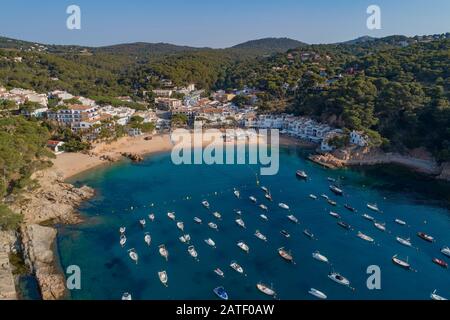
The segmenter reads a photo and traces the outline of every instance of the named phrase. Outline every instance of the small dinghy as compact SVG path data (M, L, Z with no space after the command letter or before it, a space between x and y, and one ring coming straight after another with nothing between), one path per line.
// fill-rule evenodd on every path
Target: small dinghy
M268 207L263 204L262 204L258 207L264 211L268 211Z
M327 296L322 292L316 289L312 288L307 292L310 294L316 297L317 298L324 300L328 299L327 298Z
M243 241L239 241L237 244L238 247L243 251L248 254L250 250L249 246L244 242Z
M149 220L153 222L154 220L155 222L155 215L154 214L150 214L149 216Z
M264 235L258 230L256 230L255 235L257 238L263 241L267 242L267 237Z
M150 234L148 233L146 233L144 237L144 240L147 245L150 246L151 244L152 239Z
M136 253L135 249L131 249L128 251L130 259L132 260L137 264L138 264L138 260L139 258L137 252Z
M234 192L233 192L237 199L238 198L239 200L240 196L240 192L238 190L234 190Z
M166 287L168 287L168 276L166 271L160 271L162 272L158 272L158 276L160 280L161 283Z
M299 222L298 217L297 219L294 215L290 215L286 217L288 218L288 219L295 224L298 224Z
M312 256L315 260L329 264L327 263L329 263L329 259L325 256L320 253L320 252L317 251L313 253Z

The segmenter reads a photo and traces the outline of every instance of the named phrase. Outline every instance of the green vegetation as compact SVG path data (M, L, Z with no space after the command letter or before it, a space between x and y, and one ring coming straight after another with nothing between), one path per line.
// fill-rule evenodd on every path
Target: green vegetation
M186 126L188 122L188 118L186 115L182 114L176 114L172 116L171 125L171 126L175 128L177 127L181 127Z
M16 230L19 226L22 221L22 216L11 211L6 205L2 204L0 204L0 231L3 230Z

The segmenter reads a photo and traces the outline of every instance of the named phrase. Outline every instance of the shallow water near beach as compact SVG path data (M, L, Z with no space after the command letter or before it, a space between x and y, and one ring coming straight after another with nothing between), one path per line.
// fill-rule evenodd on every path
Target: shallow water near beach
M257 185L258 166L237 165L197 166L192 165L178 166L173 165L169 154L153 155L140 164L123 163L107 168L96 169L74 178L71 182L79 185L86 184L96 189L96 197L84 203L80 210L85 219L85 223L74 226L64 226L59 229L58 242L62 266L78 265L81 269L81 290L71 291L71 299L120 299L124 292L132 293L133 299L216 299L212 290L218 286L224 286L231 299L267 299L255 286L260 281L273 286L280 299L315 299L307 293L312 287L324 292L331 299L429 299L431 292L436 289L440 295L450 298L450 271L433 264L432 258L437 257L450 263L440 252L441 247L450 245L449 185L419 176L393 166L351 170L329 171L306 160L307 152L297 148L281 148L280 170L277 176L258 177L261 185ZM199 261L195 261L188 253L187 246L178 240L182 234L167 216L168 211L176 212L176 221L184 221L186 233L190 234L199 255ZM366 283L368 276L366 270L371 264L381 267L381 290L368 290ZM333 270L348 278L355 291L332 282L326 275ZM327 177L339 179L339 185L346 191L344 197L335 196L330 192ZM392 264L391 258L396 254L409 261L416 272L404 270ZM258 216L264 212L249 200L248 196L254 196L269 208L269 222L264 221ZM388 232L384 233L375 228L373 223L362 218L362 213L368 213L381 222L385 222ZM276 251L281 247L291 250L295 260L295 265L284 262ZM352 225L354 230L347 231L337 225L337 220L328 214L330 210L338 212L344 221ZM278 207L279 202L287 203L301 224L295 225L285 217L290 213ZM403 247L395 241L396 236L411 237L413 245L419 249ZM313 259L311 254L317 250L329 258L332 265L324 264ZM125 225L128 240L125 249L119 246L119 229ZM415 236L420 231L433 235L437 241L431 245ZM159 282L157 272L167 270L169 281L168 289ZM241 210L246 229L239 228L235 222L235 209ZM240 275L228 266L235 259L245 270L246 276ZM166 245L170 255L167 263L157 252L160 244ZM311 179L307 182L296 179L295 172L300 169L307 171ZM127 250L133 247L140 256L137 266L129 257ZM356 235L359 230L375 239L374 244L359 239ZM274 201L270 203L264 197L261 186L267 186L271 191ZM384 213L369 212L366 203L377 203ZM241 239L250 246L250 253L246 254L236 245ZM254 235L257 228L268 237L267 244L257 239ZM322 198L321 193L338 202L338 207L332 207ZM311 240L302 233L306 228L315 234L317 240ZM149 248L144 241L145 231L152 235L152 243ZM218 277L212 270L219 267L225 272L225 278ZM203 241L211 237L216 243L217 248L211 248ZM359 210L353 214L342 206L347 203ZM408 222L408 226L401 226L394 223L396 217ZM207 199L211 205L211 211L202 207L201 201ZM207 227L208 222L218 223L218 232ZM211 215L215 211L222 213L222 220L218 221ZM283 237L279 232L284 229L292 235L290 239ZM138 221L147 217L147 227L142 229ZM240 191L242 199L237 199L233 194L234 187ZM193 221L195 215L204 222L200 226ZM157 220L150 222L147 215L153 212ZM318 200L309 199L309 194L318 195Z

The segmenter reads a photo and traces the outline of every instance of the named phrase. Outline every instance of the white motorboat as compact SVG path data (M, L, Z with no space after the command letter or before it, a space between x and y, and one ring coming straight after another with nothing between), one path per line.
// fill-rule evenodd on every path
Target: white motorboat
M350 281L346 278L338 273L333 272L328 275L328 278L335 282L344 286L350 287Z
M412 244L410 238L405 239L400 237L396 237L397 242L398 242L403 245L408 247L412 247Z
M149 216L149 220L153 222L154 220L155 222L155 215L154 214L150 214Z
M265 196L265 198L269 201L273 201L273 199L270 193L266 193Z
M323 300L327 299L327 295L326 295L322 292L316 289L312 288L307 292L310 294L318 298Z
M218 276L223 277L224 277L224 273L220 268L216 268L214 271Z
M179 240L183 243L187 243L187 240L184 235L180 237L179 236Z
M253 203L257 203L257 199L253 196L251 196L249 197L250 201L252 201Z
M244 242L243 241L239 241L237 244L238 247L242 250L248 254L250 250L249 246Z
M202 200L202 204L205 208L209 209L210 207L210 205L208 201L204 200L203 202Z
M166 249L165 245L160 245L159 248L159 252L162 257L166 259L167 262L168 260L169 254L167 249Z
M313 253L312 256L315 260L329 264L327 263L329 263L329 259L325 256L320 253L320 252L317 251Z
M137 251L136 253L135 249L131 249L127 252L129 252L129 256L137 265L139 257L138 256Z
M123 234L121 235L125 234L126 230L126 227L121 227L119 230L120 234Z
M432 300L439 301L446 301L449 300L437 294L437 290L435 290L431 293L430 297Z
M284 248L279 248L278 251L279 255L285 260L289 262L294 263L294 260L292 254Z
M218 229L218 228L217 224L211 222L209 223L208 224L209 228L210 228L217 231Z
M299 222L298 218L293 215L290 215L286 217L292 222L296 224L300 223Z
M400 224L398 225L405 226L407 223L406 222L400 219L395 219L395 221L394 219L395 223Z
M237 272L241 274L244 274L244 270L236 261L232 261L230 265L230 267L236 271Z
M240 225L240 227L245 229L246 227L244 221L241 219L236 219L235 223L236 222L239 227Z
M268 211L268 207L263 204L262 204L258 207L261 209L265 211Z
M310 194L309 197L314 200L317 200L318 198L316 195L312 194Z
M367 220L374 222L375 220L375 218L367 214L363 214L362 217Z
M215 242L210 238L208 239L206 239L204 240L206 244L210 246L211 247L215 248L216 246Z
M152 239L150 234L148 233L146 233L144 237L144 240L147 245L150 246L151 244Z
M329 215L337 219L340 219L341 218L339 214L331 211L330 213L329 211Z
M334 185L332 185L329 187L332 192L337 195L342 196L344 193L344 191L338 187Z
M303 232L307 237L313 240L315 240L315 237L313 233L307 229L306 228Z
M145 228L146 226L146 220L144 219L140 220L139 222L142 228Z
M268 221L269 220L267 216L263 214L260 215L261 219L262 219L266 221Z
M235 210L235 213L240 216L242 216L242 211L240 210Z
M285 210L290 210L290 208L287 204L281 203L280 202L279 207Z
M158 276L160 280L160 281L163 285L167 287L168 285L168 276L166 271L160 271L162 272L158 272Z
M194 259L198 259L198 254L194 246L189 246L188 248L188 252Z
M290 238L291 236L286 230L282 230L281 229L280 234L287 238Z
M368 208L373 211L378 212L380 212L380 210L377 204L367 204L367 208Z
M441 253L448 257L450 257L450 248L448 247L444 247L441 249Z
M184 223L182 222L177 222L177 228L182 231L184 231Z
M386 231L386 224L377 222L375 222L374 225L376 228L384 232Z
M423 232L419 232L418 231L417 236L420 238L426 241L431 243L435 242L435 239L431 236Z
M329 200L330 199L328 195L324 194L323 194L320 196L326 200Z
M296 171L296 176L299 178L306 180L308 179L308 176L306 172L301 170L297 170L299 171Z
M122 248L125 247L127 240L127 238L123 233L120 238L120 244Z
M238 190L234 190L234 195L237 196L235 197L239 199L240 197L240 192Z
M398 258L398 255L395 255L392 259L393 263L401 267L402 268L409 270L411 270L411 267L407 259L407 261L401 260L403 259Z
M173 212L168 212L167 216L168 216L169 219L174 220L176 219L175 213Z
M221 220L222 216L219 212L214 212L213 215L216 219Z
M265 193L269 193L269 189L267 187L263 186L261 188Z
M196 217L194 217L194 222L196 222L198 224L202 224L202 220L200 218Z
M257 238L263 241L267 242L267 237L264 235L258 230L256 230L255 235Z
M124 301L131 301L132 299L131 293L130 295L128 292L125 292L122 296L121 300Z
M369 242L373 243L374 241L374 239L367 235L361 232L358 232L357 236L361 239L366 241Z
M258 283L257 285L257 289L266 295L273 297L277 296L276 295L276 293L273 289L262 283Z

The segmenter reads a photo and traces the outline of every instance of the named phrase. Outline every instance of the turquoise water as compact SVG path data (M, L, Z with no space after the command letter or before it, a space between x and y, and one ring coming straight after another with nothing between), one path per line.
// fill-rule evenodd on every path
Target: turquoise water
M307 292L312 287L321 290L331 299L427 299L435 288L440 295L450 297L450 272L432 263L432 258L437 257L450 262L440 252L441 247L450 245L449 185L415 176L395 167L330 171L304 160L307 152L292 148L281 149L279 175L271 177L261 177L261 184L270 188L274 202L269 203L256 183L257 166L173 166L168 154L156 155L139 164L125 163L93 171L76 178L72 182L91 186L97 190L97 196L83 205L80 209L87 222L76 226L60 227L58 242L63 267L78 265L81 269L82 289L71 293L73 299L120 299L123 292L130 292L134 299L215 299L212 289L221 285L225 287L231 299L267 299L255 287L261 281L274 287L280 299L314 299ZM189 256L187 246L177 239L182 235L173 221L167 218L167 211L175 211L178 221L183 221L199 254L199 263ZM366 285L366 268L372 264L381 267L381 290L370 291ZM339 272L351 281L354 291L333 282L326 277L331 270ZM338 197L329 192L327 177L340 178L340 184L345 191L345 197ZM392 264L391 259L394 254L407 258L416 272L403 270ZM252 195L269 207L269 223L259 218L262 211L247 198ZM389 233L384 233L376 229L372 223L362 218L361 213L368 213L381 222L385 222ZM287 212L277 207L279 202L287 203L301 222L295 226L286 218ZM297 264L288 264L278 256L277 249L283 246L291 250ZM331 209L341 214L342 220L352 225L355 230L347 231L337 225L337 220L328 214ZM119 244L119 226L127 226L127 247L123 250ZM396 235L411 238L416 249L404 247L395 241ZM240 229L235 222L235 209L242 210L247 229ZM436 243L429 244L415 236L418 231L429 233L437 239ZM333 266L313 260L312 255L317 250L328 257ZM166 288L159 282L157 271L167 270L170 285ZM294 175L297 169L306 169L311 179L307 182L298 180ZM145 232L138 222L152 212L157 216L155 222L148 222ZM378 203L384 214L370 213L366 209L366 203ZM158 254L159 244L165 244L170 254L168 263ZM235 259L244 269L247 276L240 275L228 266ZM139 255L139 265L134 264L126 252L134 247ZM356 235L359 230L376 239L374 244L359 239ZM244 240L250 247L250 253L246 254L237 247L238 240ZM324 193L339 203L335 209L319 196ZM256 228L268 237L267 243L258 240L254 235ZM302 233L305 228L315 233L317 240L311 240ZM151 248L144 243L144 232L150 233L152 237ZM220 278L212 271L219 266L225 273L225 279ZM342 208L346 202L359 210L357 214ZM407 221L409 226L402 227L394 223L395 217ZM216 243L217 249L211 248L203 241L211 237ZM218 232L208 228L207 222L216 222L220 228ZM206 198L211 205L211 211L206 210L200 203ZM222 221L218 221L210 214L218 210L222 215ZM203 218L203 225L196 225L193 220L194 215ZM290 240L279 234L283 228L291 234ZM241 191L241 199L237 199L233 194L234 187ZM320 197L314 201L307 196L312 193Z

